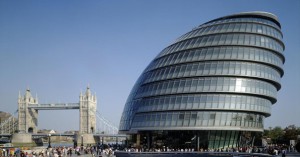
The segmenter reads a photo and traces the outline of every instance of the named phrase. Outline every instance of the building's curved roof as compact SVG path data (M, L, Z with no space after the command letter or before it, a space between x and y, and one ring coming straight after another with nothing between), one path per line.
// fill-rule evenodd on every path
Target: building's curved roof
M281 28L281 26L279 22L279 20L277 16L271 13L262 11L254 11L250 12L243 12L230 15L221 17L210 21L205 23L205 24L208 23L219 20L224 19L239 17L249 17L249 16L253 17L257 16L258 17L267 19L273 21L275 23Z

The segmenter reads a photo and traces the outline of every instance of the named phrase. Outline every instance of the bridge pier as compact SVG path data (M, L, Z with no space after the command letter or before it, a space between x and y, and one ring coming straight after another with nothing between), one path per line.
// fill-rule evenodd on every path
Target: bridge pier
M11 143L12 143L14 147L25 146L29 147L36 146L38 145L32 140L32 134L26 133L16 133L12 135L12 138Z
M78 146L83 146L81 145L85 146L90 145L95 145L96 143L96 141L93 134L82 134L78 136L77 137Z

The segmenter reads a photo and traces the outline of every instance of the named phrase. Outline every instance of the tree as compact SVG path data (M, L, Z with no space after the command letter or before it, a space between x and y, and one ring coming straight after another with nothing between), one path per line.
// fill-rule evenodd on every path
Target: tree
M296 125L290 125L284 129L278 126L274 128L269 127L269 130L265 130L263 134L263 137L266 138L271 138L272 142L272 143L279 144L284 144L288 145L290 144L290 140L294 140L297 141L298 134L299 136L300 134L300 128L295 126Z
M284 133L283 129L279 126L277 126L271 130L269 130L268 135L264 135L272 139L272 143L273 143L277 144L282 137L283 137Z
M273 129L272 130L270 133L270 135L272 139L276 139L284 135L282 134L284 133L282 128L278 126Z
M300 135L300 128L298 128L294 125L291 125L287 127L283 130L285 131L284 138L287 140L297 140L297 136Z

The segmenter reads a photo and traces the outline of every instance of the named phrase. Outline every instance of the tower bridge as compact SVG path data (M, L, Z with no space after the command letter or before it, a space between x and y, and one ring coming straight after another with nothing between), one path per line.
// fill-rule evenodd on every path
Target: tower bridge
M20 142L24 144L33 142L33 140L40 136L45 136L44 134L40 134L36 131L38 131L38 116L39 110L60 110L79 109L79 130L77 135L74 135L74 137L81 137L81 139L74 139L79 141L85 139L80 143L91 144L99 142L99 137L127 137L124 135L118 135L118 128L105 118L101 113L97 111L97 96L92 94L89 87L87 87L86 92L80 94L78 103L52 103L42 104L38 103L38 98L33 98L29 89L27 89L23 97L19 92L18 101L18 110L9 118L0 124L0 136L12 136L11 143L20 143ZM66 136L73 136L70 134L66 134ZM15 118L16 113L19 115ZM64 136L64 134L59 134Z
M96 126L96 114L95 116L97 105L97 99L95 95L92 95L89 87L87 87L85 94L80 93L79 99L79 103L67 103L39 104L38 102L38 98L33 98L29 89L27 89L24 97L19 94L18 103L18 128L19 132L24 133L37 133L38 115L38 110L56 110L75 109L79 109L79 115L80 121L79 132L82 134L90 134L95 132Z

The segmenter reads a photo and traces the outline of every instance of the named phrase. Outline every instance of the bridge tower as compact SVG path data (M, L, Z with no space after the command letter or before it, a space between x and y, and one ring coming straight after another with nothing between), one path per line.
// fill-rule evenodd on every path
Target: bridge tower
M86 90L85 94L80 93L79 109L80 115L80 129L79 131L81 135L81 139L79 140L78 138L78 141L82 140L81 143L86 144L94 144L95 142L93 135L95 133L96 127L96 114L97 100L96 95L92 95L90 90L89 85Z
M96 115L97 100L96 95L92 95L89 87L88 86L84 95L81 92L80 96L80 100L79 104L80 108L80 133L85 134L92 134L95 132L96 126Z
M29 89L27 89L25 94L23 97L19 92L18 101L18 133L13 134L11 142L14 146L32 146L36 145L32 139L32 134L30 133L37 133L37 126L38 122L37 121L38 115L38 111L32 108L28 108L29 106L38 104L38 100L37 98L33 98Z
M38 104L38 100L36 97L35 99L33 98L29 89L27 89L25 94L23 97L19 92L18 103L18 128L20 133L37 133L37 129L38 121L37 122L38 114L38 110L36 110L32 108L28 108L28 106Z

